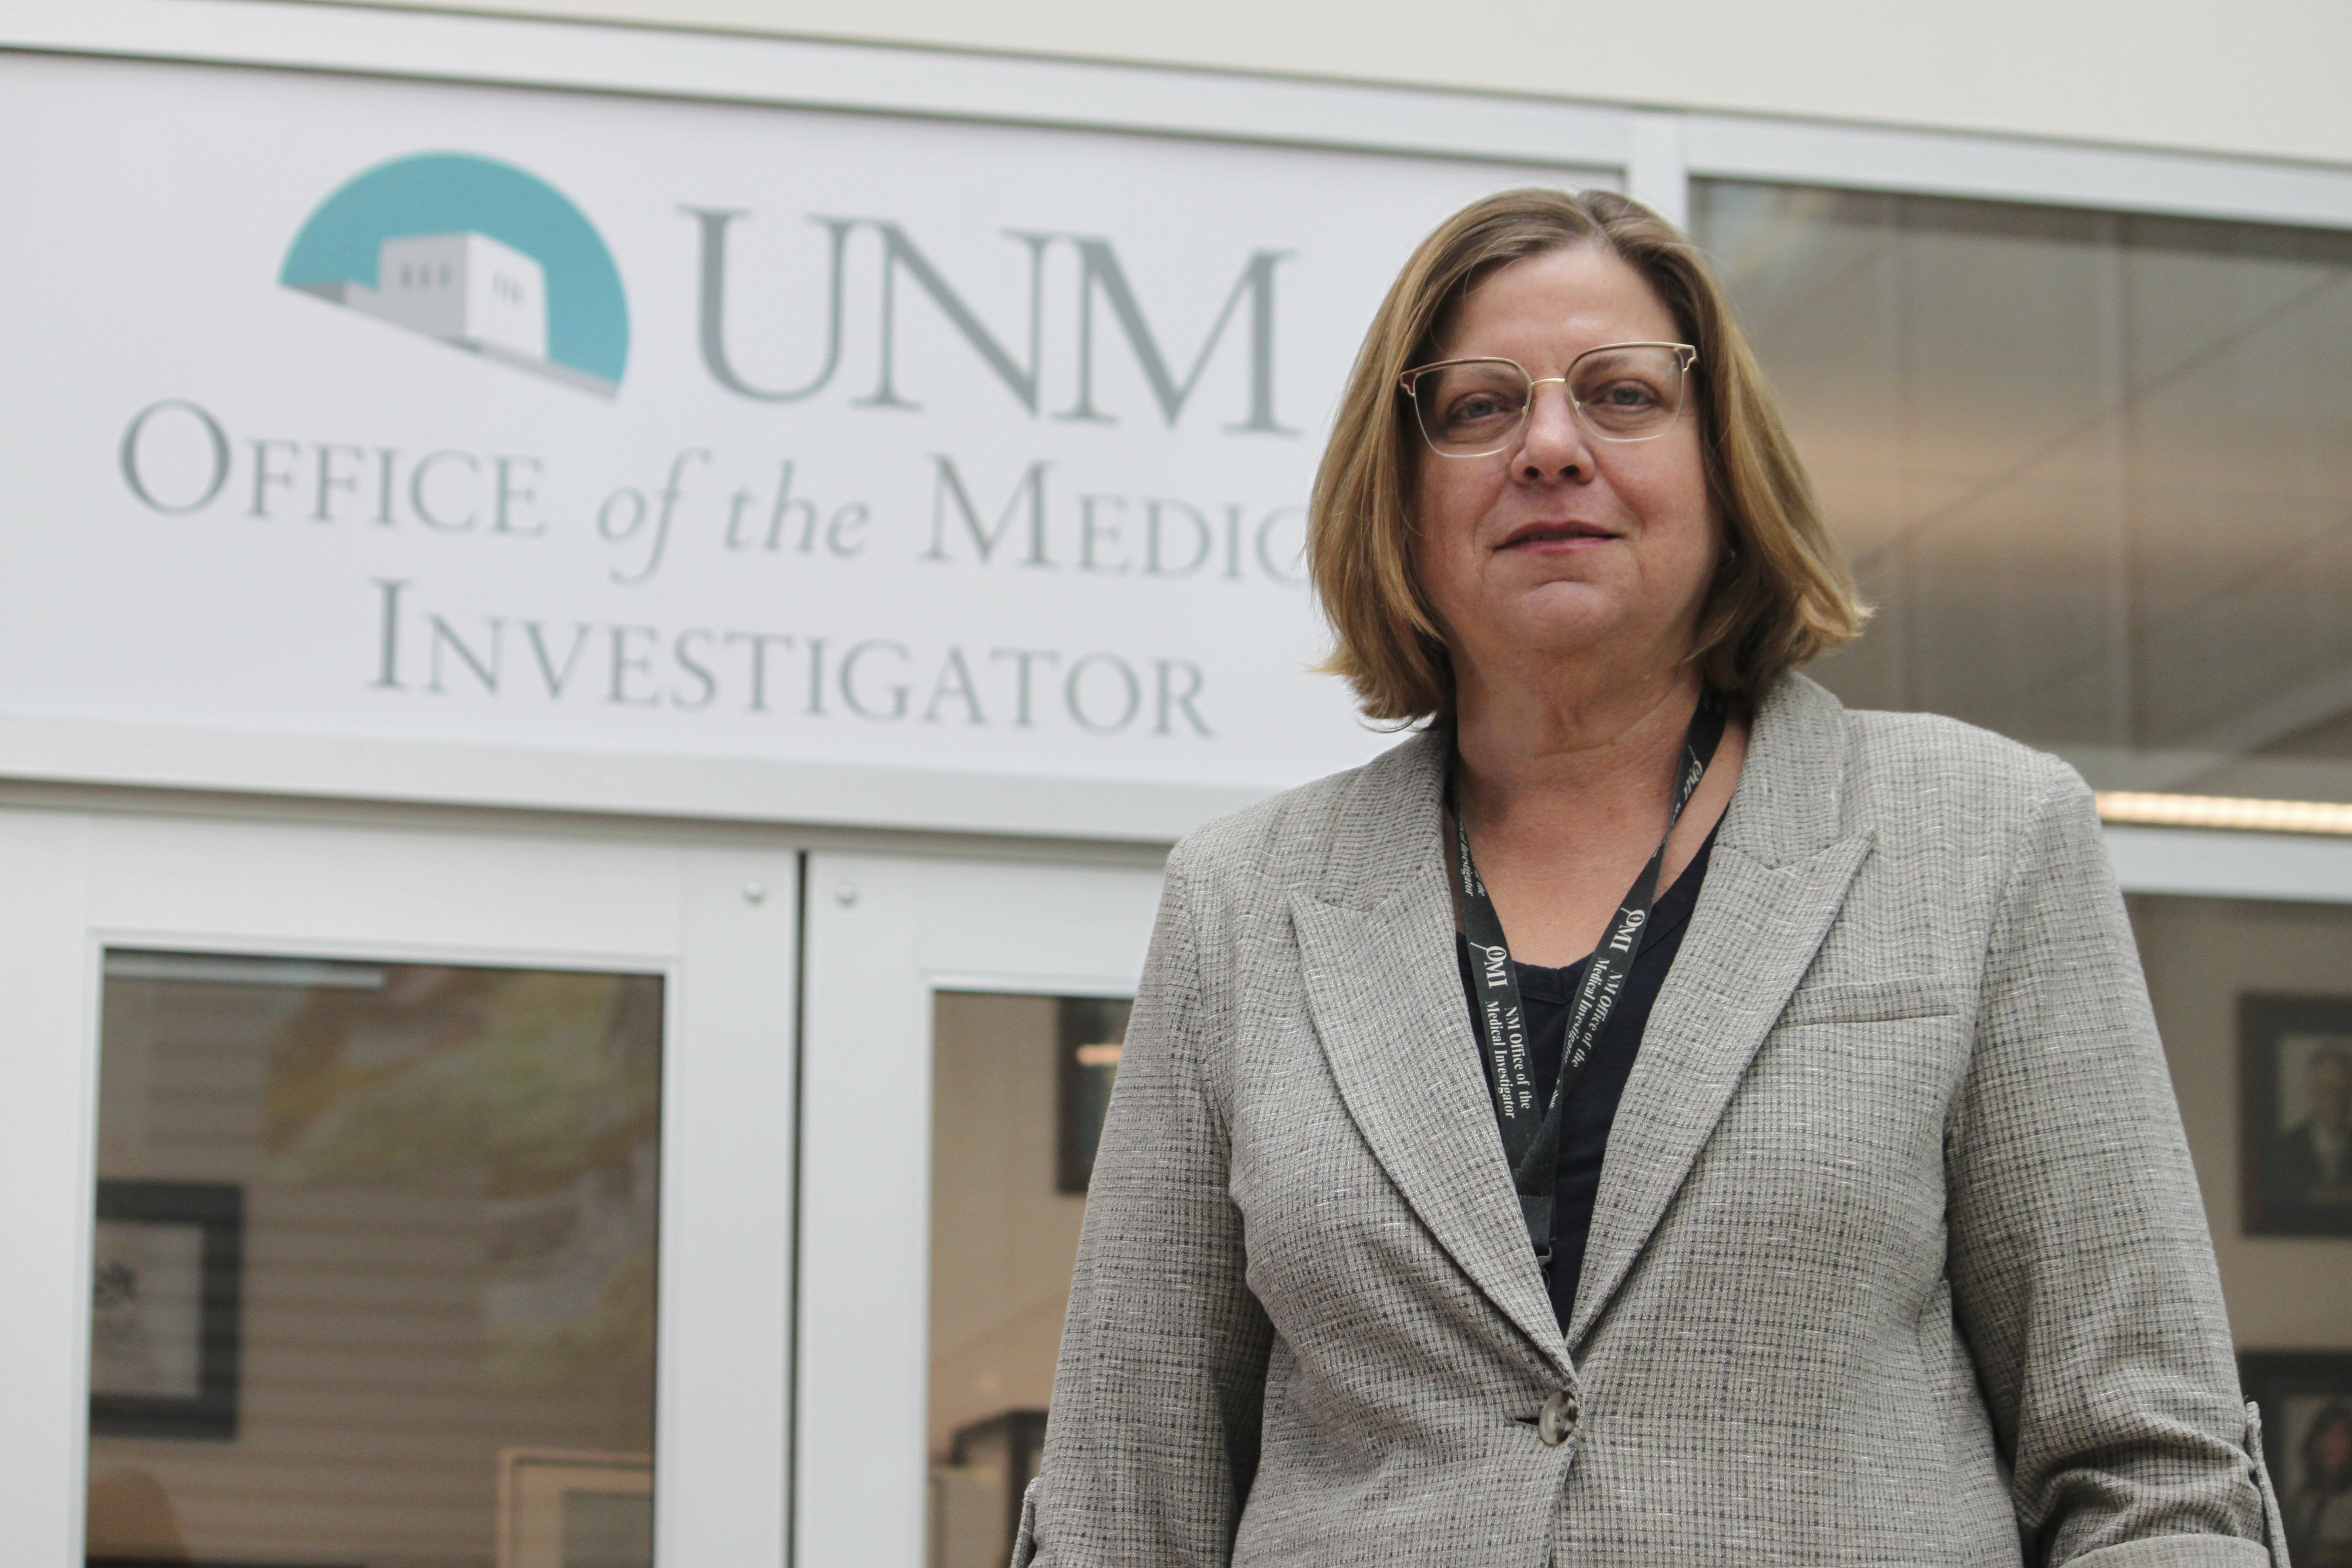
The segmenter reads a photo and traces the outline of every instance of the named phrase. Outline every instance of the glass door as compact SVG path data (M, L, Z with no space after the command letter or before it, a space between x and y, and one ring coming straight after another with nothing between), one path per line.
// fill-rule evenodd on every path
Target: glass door
M813 856L810 872L795 1561L898 1568L1000 1568L1008 1555L1020 1493L1037 1465L1090 1166L1160 890L1158 869L999 864L877 857Z
M12 1071L49 1092L0 1111L30 1150L6 1230L30 1281L0 1355L26 1402L1 1441L35 1464L5 1468L5 1516L35 1524L11 1561L114 1568L168 1562L261 1568L623 1568L780 1562L782 1547L794 868L791 855L561 838L8 813L0 836L36 873L5 900L27 947L9 951L0 1002ZM66 1466L52 1459L65 1431L88 1433Z

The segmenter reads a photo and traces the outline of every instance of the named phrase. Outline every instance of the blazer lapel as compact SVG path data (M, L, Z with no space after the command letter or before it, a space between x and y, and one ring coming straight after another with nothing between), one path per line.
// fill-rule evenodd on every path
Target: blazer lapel
M1446 741L1434 734L1406 743L1366 768L1332 824L1322 885L1290 897L1312 1018L1349 1113L1408 1203L1466 1274L1547 1357L1572 1372L1569 1354L1618 1290L1715 1127L1738 1081L1826 936L1872 841L1845 824L1846 731L1842 706L1818 685L1792 674L1773 688L1754 722L1748 758L1674 969L1654 1008L1613 1126L1573 1320L1564 1342L1522 1228L1453 956L1454 919L1439 817Z
M1565 1349L1520 1217L1478 1060L1454 956L1454 917L1441 847L1439 795L1445 756L1440 742L1425 740L1400 749L1366 784L1371 792L1355 826L1375 845L1386 841L1392 854L1339 858L1322 893L1294 892L1290 904L1314 1024L1349 1113L1403 1197L1460 1268L1549 1359L1566 1369ZM1367 869L1366 885L1351 885L1350 864Z
M1825 938L1872 841L1868 831L1845 831L1843 794L1846 743L1842 706L1815 684L1792 674L1772 691L1752 727L1750 750L1675 966L1654 1006L1611 1133L1586 1259L1566 1340L1577 1347L1621 1286L1719 1120L1738 1083Z

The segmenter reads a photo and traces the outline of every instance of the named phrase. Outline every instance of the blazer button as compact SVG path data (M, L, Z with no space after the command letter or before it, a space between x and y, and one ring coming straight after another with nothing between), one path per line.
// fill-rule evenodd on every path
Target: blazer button
M1580 1417L1580 1407L1575 1394L1563 1390L1549 1396L1542 1407L1537 1424L1538 1436L1547 1446L1558 1446L1565 1442L1574 1430Z

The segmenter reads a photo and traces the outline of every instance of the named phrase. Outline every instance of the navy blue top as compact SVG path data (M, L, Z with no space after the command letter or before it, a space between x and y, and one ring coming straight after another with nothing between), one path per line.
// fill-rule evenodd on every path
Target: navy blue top
M1654 1000L1676 956L1711 855L1712 832L1671 888L1655 902L1646 934L1621 997L1564 1108L1554 1210L1554 1259L1548 1280L1556 1317L1564 1333L1570 1319L1610 1131ZM1527 1018L1533 1077L1547 1096L1563 1052L1568 1019L1586 961L1556 968L1513 961ZM1479 1025L1475 988L1465 943L1457 933L1457 956L1475 1038ZM1482 1074L1490 1071L1481 1050Z

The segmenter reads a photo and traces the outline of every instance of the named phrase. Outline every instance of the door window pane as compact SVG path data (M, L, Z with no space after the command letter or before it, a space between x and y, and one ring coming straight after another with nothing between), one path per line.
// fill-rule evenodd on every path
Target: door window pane
M1090 1169L1131 1006L1122 999L941 992L935 999L929 1312L930 1561L934 1568L1002 1568L1009 1554L1021 1490L1036 1471Z
M114 950L107 956L102 1015L89 1451L89 1558L382 1568L644 1568L652 1561L654 1337L663 986L658 977Z
M2242 1346L2272 1349L2352 1347L2352 1137L2347 1136L2352 1082L2340 1069L2352 1049L2352 907L2315 904L2141 895L2129 899L2131 915L2206 1206L2235 1334Z
M1693 232L1716 258L1878 617L1857 643L1821 662L1814 673L1855 706L1945 712L2062 752L2102 789L2311 800L2352 799L2352 234L1737 182L1697 183Z
M2352 1461L2352 907L2315 904L2142 895L2128 904L2204 1197L2248 1395L2263 1404L2268 1456L2284 1510L2290 1555L2296 1563L2352 1563L2352 1509L2345 1506Z

